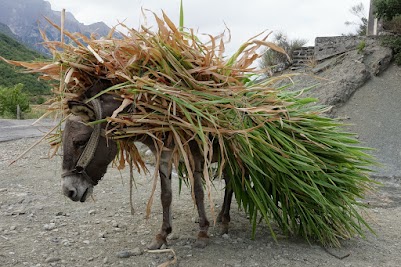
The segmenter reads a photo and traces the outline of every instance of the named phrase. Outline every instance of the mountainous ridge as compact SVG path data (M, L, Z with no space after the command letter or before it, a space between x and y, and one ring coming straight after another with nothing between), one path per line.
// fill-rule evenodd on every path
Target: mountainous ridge
M49 56L49 52L42 44L43 40L41 35L39 29L43 30L49 40L60 40L60 31L48 23L46 18L60 25L61 17L61 12L52 10L50 2L42 0L0 0L0 56L10 60L33 61L38 59L43 60L43 58ZM17 69L0 60L0 86L7 87L12 87L19 83L24 84L24 91L31 95L41 95L50 93L50 86L45 81L38 80L38 74L23 74ZM111 29L103 22L98 22L88 25L83 24L76 19L72 13L66 11L64 27L67 31L74 32L79 32L88 36L93 33L97 33L100 36L107 35Z
M52 10L49 2L42 0L0 0L0 23L6 25L13 34L23 43L29 47L43 54L49 54L46 48L42 46L42 38L38 28L44 30L49 40L60 40L60 32L48 23L45 18L49 19L57 24L61 21L61 12ZM68 31L73 32L79 32L88 36L94 32L102 36L109 34L110 28L103 22L99 22L88 25L83 24L76 19L72 13L66 12L64 28Z

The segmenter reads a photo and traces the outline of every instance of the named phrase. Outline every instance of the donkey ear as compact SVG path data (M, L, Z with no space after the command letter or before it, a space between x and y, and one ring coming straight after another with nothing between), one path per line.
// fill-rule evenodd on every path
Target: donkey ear
M86 104L82 102L71 100L67 102L69 110L71 111L71 113L77 116L81 117L84 122L94 121L96 117L93 108Z

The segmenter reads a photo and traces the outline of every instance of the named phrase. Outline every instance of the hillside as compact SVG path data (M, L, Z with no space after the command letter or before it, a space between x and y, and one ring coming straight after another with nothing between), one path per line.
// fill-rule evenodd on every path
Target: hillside
M18 40L19 37L14 34L8 26L2 23L0 23L0 33L2 33L14 39Z
M38 95L49 94L50 92L50 86L43 81L38 81L38 75L30 74L24 74L14 67L9 65L1 60L0 63L0 86L7 87L12 87L17 84L20 83L24 84L24 91L32 96ZM43 60L43 56L40 54L27 48L19 42L3 33L0 32L0 55L7 59L28 61L32 61L39 58Z

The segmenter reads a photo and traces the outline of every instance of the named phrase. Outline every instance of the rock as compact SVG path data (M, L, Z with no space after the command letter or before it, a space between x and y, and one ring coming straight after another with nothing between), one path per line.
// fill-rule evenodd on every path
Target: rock
M104 263L102 264L107 264L108 262L108 257L105 257L102 262Z
M168 235L167 238L169 240L175 240L179 239L179 235L176 234L176 233L172 233Z
M101 238L106 238L106 236L107 232L102 232L100 233L99 233L98 237Z
M65 239L61 241L61 244L65 246L71 246L71 242L69 240Z
M138 256L143 254L143 250L141 248L137 247L133 249L131 253L133 257L134 256Z
M61 259L57 257L49 257L45 259L45 263L50 263L60 261Z
M222 236L224 239L228 239L231 237L227 234L223 234Z
M56 229L56 227L55 223L48 223L50 224L45 224L43 227L44 230L50 231Z
M25 211L21 210L16 210L12 212L11 215L24 215L25 213Z
M55 237L50 240L55 243L60 243L60 237Z
M0 188L0 193L5 192L9 189L6 188Z
M10 227L10 231L15 231L17 227L18 226L13 225L11 226Z
M83 243L86 244L90 244L90 241L88 240L84 240Z
M338 55L346 53L353 50L362 50L357 52L362 52L372 46L372 44L379 44L379 40L375 37L357 36L338 36L334 37L317 37L315 40L315 51L314 55L316 61L320 61L334 57ZM361 44L364 44L364 48L360 48Z
M387 47L377 46L373 46L375 47L368 48L366 59L364 63L368 66L371 74L375 76L379 75L389 67L392 59L393 58L393 54L391 49Z
M141 248L137 247L135 248L131 251L121 251L116 254L117 257L120 258L128 258L132 256L139 256L143 254L143 250Z
M356 51L350 51L343 59L341 63L326 71L323 75L331 81L312 91L315 95L323 104L331 106L339 106L347 102L354 92L367 82L370 79L371 75L367 66L358 60L359 56ZM352 72L347 70L352 69ZM330 77L335 77L334 79Z
M87 214L91 215L95 215L96 214L96 210L91 210L87 212L89 213Z
M305 92L304 97L316 97L319 103L334 107L328 114L334 116L336 109L347 103L354 93L373 77L378 75L388 68L391 63L392 55L391 49L382 46L380 39L373 37L354 37L342 36L340 37L318 37L315 41L315 60L317 65L312 70L316 77L309 75L300 75L294 78L294 84L289 90L298 90L317 85L312 91Z
M132 254L130 251L119 251L121 252L117 252L116 256L119 258L128 258L133 255Z
M321 63L320 63L317 65L312 70L313 73L316 74L320 73L330 68L335 65L336 59L337 58L331 58L333 59L326 60Z

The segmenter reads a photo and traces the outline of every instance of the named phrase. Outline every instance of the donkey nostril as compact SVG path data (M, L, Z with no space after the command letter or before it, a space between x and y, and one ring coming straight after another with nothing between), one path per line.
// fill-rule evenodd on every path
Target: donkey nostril
M75 189L71 189L67 192L67 196L70 198L74 198L76 196L77 192Z

